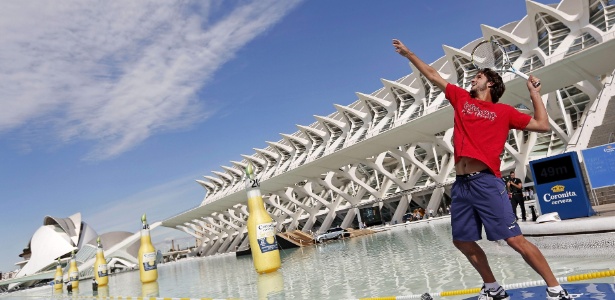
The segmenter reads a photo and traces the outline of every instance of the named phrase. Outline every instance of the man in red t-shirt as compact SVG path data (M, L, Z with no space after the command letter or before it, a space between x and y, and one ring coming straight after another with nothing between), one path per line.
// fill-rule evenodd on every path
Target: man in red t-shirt
M451 220L453 243L467 258L483 279L484 284L477 299L509 299L507 292L498 284L489 265L486 255L476 241L480 240L483 226L489 240L504 240L515 250L522 255L524 259L547 283L547 299L570 299L569 293L561 287L540 250L523 236L511 207L505 184L501 178L499 157L504 148L510 128L539 132L546 132L550 130L547 113L540 95L540 86L533 86L540 81L535 77L530 76L527 85L534 110L534 117L522 113L509 105L497 103L506 89L499 74L489 69L480 69L472 81L470 92L449 83L432 67L423 62L400 41L394 38L393 43L396 52L405 57L430 81L444 91L454 110L454 132L453 136L456 180L451 190Z

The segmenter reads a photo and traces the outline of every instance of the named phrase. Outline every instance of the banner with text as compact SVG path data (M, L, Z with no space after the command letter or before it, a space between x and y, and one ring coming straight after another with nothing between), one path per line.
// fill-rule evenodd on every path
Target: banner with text
M611 186L615 185L615 143L612 143L596 147L586 149L581 151L588 176L591 188L594 189Z

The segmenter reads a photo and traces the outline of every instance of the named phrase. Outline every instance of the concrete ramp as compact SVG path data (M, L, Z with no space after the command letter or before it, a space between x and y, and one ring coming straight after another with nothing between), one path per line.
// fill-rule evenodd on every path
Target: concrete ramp
M315 244L314 238L310 234L303 232L299 230L294 231L279 233L277 235L279 239L278 242L280 244L284 244L284 240L285 241L297 247L311 246ZM289 248L287 244L286 248Z

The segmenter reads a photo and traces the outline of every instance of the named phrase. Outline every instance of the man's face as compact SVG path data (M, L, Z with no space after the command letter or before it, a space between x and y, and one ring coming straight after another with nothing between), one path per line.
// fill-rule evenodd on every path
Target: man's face
M510 173L510 178L513 179L515 178L515 173Z
M492 84L488 82L488 78L482 73L477 73L477 74L471 81L471 88L470 93L471 97L476 98L478 94L478 92L481 92L487 90L491 85Z

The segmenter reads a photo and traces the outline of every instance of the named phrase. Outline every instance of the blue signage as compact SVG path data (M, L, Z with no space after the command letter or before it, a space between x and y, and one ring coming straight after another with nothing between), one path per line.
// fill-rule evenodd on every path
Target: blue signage
M582 153L591 188L594 189L611 186L615 185L615 143L612 143L596 147L586 149L581 151Z
M534 180L537 197L540 209L543 214L553 212L557 212L561 219L567 219L592 216L594 213L590 204L589 199L576 152L571 152L536 160L530 162L530 167Z

